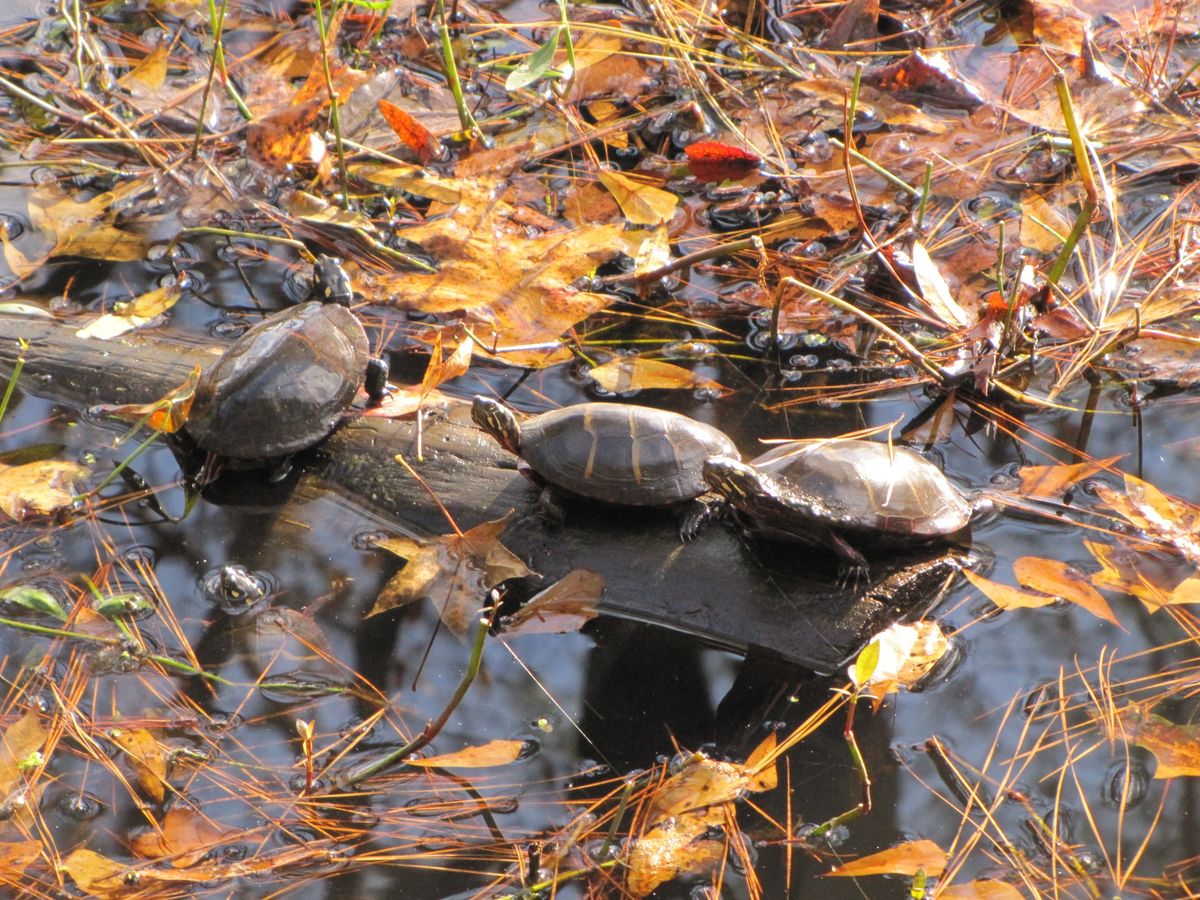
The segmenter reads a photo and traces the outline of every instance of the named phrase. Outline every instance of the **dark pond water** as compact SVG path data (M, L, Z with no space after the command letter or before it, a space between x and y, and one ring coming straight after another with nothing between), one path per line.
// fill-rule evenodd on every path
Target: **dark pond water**
M399 562L369 545L369 535L405 529L405 521L367 513L331 493L306 493L242 472L200 498L180 522L164 522L138 504L115 506L68 526L40 523L3 529L4 583L56 583L87 573L157 597L157 611L135 627L161 653L221 674L221 684L156 672L152 666L0 627L0 674L11 688L4 711L78 706L99 728L150 726L172 749L220 753L220 762L172 778L182 802L232 827L257 829L228 842L226 859L341 836L347 857L371 858L284 880L249 877L212 895L419 898L470 896L513 859L510 851L488 845L487 823L468 809L461 781L403 775L372 787L370 795L333 796L321 829L299 813L297 718L314 723L319 745L364 724L381 707L345 687L371 684L392 702L359 752L393 746L439 715L462 675L470 648L441 627L431 603L363 619ZM1143 801L1120 808L1111 796L1126 750L1086 724L1095 713L1084 690L1104 677L1131 686L1177 668L1185 679L1194 653L1178 621L1124 596L1111 596L1120 629L1070 604L1001 613L960 579L931 612L954 637L959 664L923 691L892 696L875 716L862 704L854 728L873 782L875 809L838 834L834 852L852 857L922 836L945 847L974 837L978 814L964 826L953 768L1009 797L994 814L1000 830L1033 861L1046 865L1046 843L1032 823L1042 821L1102 873L1153 831L1137 871L1156 877L1200 846L1197 788L1186 779L1152 783ZM488 640L481 674L435 740L440 753L503 738L529 741L526 758L471 779L506 838L518 842L551 833L579 810L565 803L573 788L649 767L681 748L742 760L773 727L787 733L845 683L844 671L825 677L716 650L687 632L603 616L580 633ZM1063 446L1108 458L1166 491L1200 503L1196 466L1200 438L1189 394L1154 396L1141 386L1105 380L1092 398L1083 383L1057 397L1057 408L1019 410L1020 444L996 428L954 433L931 453L964 488L1011 487L1018 465L1070 459ZM636 402L674 408L721 427L747 452L762 438L828 435L911 420L930 400L921 391L767 411L825 377L809 374L781 387L754 341L762 329L725 316L719 350L694 367L737 390L723 399L643 391ZM830 861L783 849L779 823L823 822L857 803L860 785L836 719L787 755L785 783L744 813L764 897L906 897L905 881L816 879ZM50 763L37 834L65 854L81 846L128 863L130 836L148 824L120 778L68 741ZM270 310L286 304L283 256L256 263L215 238L191 243L193 284L163 330L209 340L256 305ZM51 441L102 473L133 447L112 448L116 429L54 399L54 386L21 381L5 418L0 451ZM983 572L1009 583L1014 559L1042 556L1093 569L1083 511L1008 512L974 530ZM6 299L45 305L65 295L73 308L92 309L153 287L171 275L153 264L59 262L7 289ZM601 397L571 366L534 373L480 365L445 389L455 397L498 391L529 412ZM218 568L235 563L260 576L270 595L258 609L233 615L214 603L203 586ZM187 503L173 453L156 444L134 464L168 512L179 514ZM7 168L0 203L21 220L36 172ZM399 315L369 310L374 346L405 326ZM84 791L104 804L98 816L83 821L63 799ZM418 379L426 357L395 354L393 380ZM32 2L0 8L0 27L16 26L38 9ZM713 333L684 326L658 330L660 340L710 338ZM991 872L986 850L971 857L961 879ZM750 896L741 873L731 871L722 896ZM814 578L834 582L830 560L813 552ZM1053 699L1060 685L1074 700L1061 722ZM181 223L166 218L152 236L161 246ZM677 883L655 896L688 897L693 886ZM570 510L603 521L610 511L596 507ZM1135 769L1153 770L1153 760L1134 749ZM720 286L697 278L692 300ZM1181 701L1167 710L1182 722L1191 708ZM461 816L444 816L440 804L464 806ZM745 553L797 552L746 545ZM1147 195L1174 190L1164 178ZM557 896L584 896L569 884ZM261 828L268 818L292 827Z

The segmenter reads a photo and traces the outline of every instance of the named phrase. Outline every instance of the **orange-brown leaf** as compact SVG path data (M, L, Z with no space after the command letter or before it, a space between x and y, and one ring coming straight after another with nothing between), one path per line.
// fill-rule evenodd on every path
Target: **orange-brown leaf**
M147 729L115 729L110 734L110 738L123 750L140 787L156 802L161 802L165 796L167 771L166 754L156 738Z
M1155 780L1183 776L1200 776L1200 725L1180 725L1152 713L1145 706L1133 705L1120 710L1119 721L1125 732L1126 738L1154 755L1158 763L1153 776Z
M379 111L400 140L415 154L422 165L426 164L437 156L440 145L436 137L410 114L399 106L381 97L378 101Z
M601 170L598 174L598 179L616 200L627 220L633 224L656 226L667 222L674 216L678 201L677 196L649 183L615 171Z
M226 838L233 831L214 822L199 811L188 807L176 806L168 810L161 823L157 828L152 827L134 837L130 847L136 855L157 860L169 859L172 865L178 867L188 867L200 861L212 849Z
M598 605L606 587L602 575L580 568L572 571L533 597L515 613L504 621L503 633L508 636L535 634L576 632L599 614Z
M598 385L611 392L618 393L646 389L677 389L694 390L701 389L721 395L729 393L729 389L715 381L684 367L659 360L632 356L618 356L598 366L592 368L589 373Z
M412 758L405 761L408 765L424 767L462 768L479 768L506 765L518 760L527 747L527 742L519 740L493 740L483 745L465 748L460 751L421 758Z
M72 879L80 889L88 894L104 898L126 896L130 889L124 882L124 876L129 870L128 866L85 848L73 850L63 861L62 868Z
M921 871L931 877L939 877L945 869L947 855L935 842L927 840L918 840L898 845L844 864L825 874L829 876L857 876L888 874L912 876Z
M45 515L53 513L71 504L75 494L74 484L84 479L88 473L87 469L73 462L58 460L46 460L14 466L0 466L0 509L15 521L23 521L28 515Z
M21 767L35 754L42 750L48 735L37 714L31 711L26 713L6 729L0 739L0 795L7 796L21 780Z
M992 581L968 571L963 572L970 582L998 607L1002 609L1029 608L1036 608L1049 605L1056 601L1054 597L1022 591L1011 586Z
M1019 583L1024 587L1066 600L1115 625L1120 625L1107 601L1089 582L1089 576L1077 568L1062 561L1029 556L1018 558L1014 563L1014 573Z
M1070 486L1098 472L1109 468L1118 462L1123 456L1115 456L1103 460L1087 461L1071 465L1025 466L1019 470L1020 492L1024 495L1058 500Z
M1005 882L994 880L980 880L965 883L950 885L939 889L937 895L940 900L1023 900L1025 895L1014 886Z
M698 876L712 872L726 856L725 842L706 836L725 824L729 818L722 807L718 806L704 811L684 813L654 826L635 840L629 852L626 888L636 898L644 897L661 885L683 874Z

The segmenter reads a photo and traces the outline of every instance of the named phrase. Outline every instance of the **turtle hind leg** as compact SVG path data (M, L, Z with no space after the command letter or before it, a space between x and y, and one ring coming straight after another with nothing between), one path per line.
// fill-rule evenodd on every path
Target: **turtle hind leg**
M703 529L711 522L722 517L726 514L728 507L725 501L717 494L709 492L687 502L683 517L679 527L679 534L682 541L686 543L696 538Z
M865 557L839 534L831 530L823 536L839 558L839 568L838 583L844 587L855 588L861 583L869 580L869 564Z

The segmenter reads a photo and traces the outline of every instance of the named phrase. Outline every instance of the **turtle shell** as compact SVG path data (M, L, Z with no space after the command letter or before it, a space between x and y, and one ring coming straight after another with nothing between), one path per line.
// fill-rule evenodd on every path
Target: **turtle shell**
M782 527L791 532L803 531L803 517L813 518L816 524L842 530L921 541L948 536L968 526L972 509L963 495L936 466L909 448L865 440L840 439L781 445L749 463L778 482L783 505L772 504L770 516L784 518L782 522L761 521L760 525ZM815 518L805 498L818 498L820 512ZM789 498L799 499L791 511L787 507ZM790 513L795 511L796 521L787 521ZM754 518L756 510L747 510Z
M347 309L338 305L308 302L271 315L248 330L201 376L187 425L188 432L201 448L225 457L247 460L284 456L311 446L330 432L361 386L369 355L369 343L359 320Z
M520 454L529 467L550 484L585 497L622 505L645 506L667 505L697 497L707 489L700 472L705 458L715 455L738 456L732 441L721 430L679 414L641 406L607 403L585 403L539 415L521 424Z

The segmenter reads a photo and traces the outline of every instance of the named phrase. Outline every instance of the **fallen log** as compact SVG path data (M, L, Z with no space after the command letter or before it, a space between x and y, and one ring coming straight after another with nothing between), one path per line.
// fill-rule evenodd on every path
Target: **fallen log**
M440 534L451 530L432 493L462 529L516 511L503 542L549 583L576 567L599 572L607 586L601 609L613 615L665 625L735 651L761 653L819 671L830 671L856 652L871 635L901 614L921 610L934 602L958 566L954 556L900 566L896 560L877 566L879 579L859 593L838 590L828 581L835 566L813 566L817 553L808 548L752 543L725 527L711 527L689 545L680 543L671 511L612 508L580 501L569 505L565 522L550 521L536 508L537 490L516 471L515 460L471 423L465 402L428 417L422 430L423 451L418 459L416 422L362 417L350 420L300 460L307 475L368 513L412 534ZM97 403L149 403L183 381L194 365L210 365L221 349L151 330L104 342L76 336L80 323L0 313L0 371L10 374L20 352L19 339L28 343L19 388L53 401L83 407ZM420 476L420 482L395 460L400 454Z

